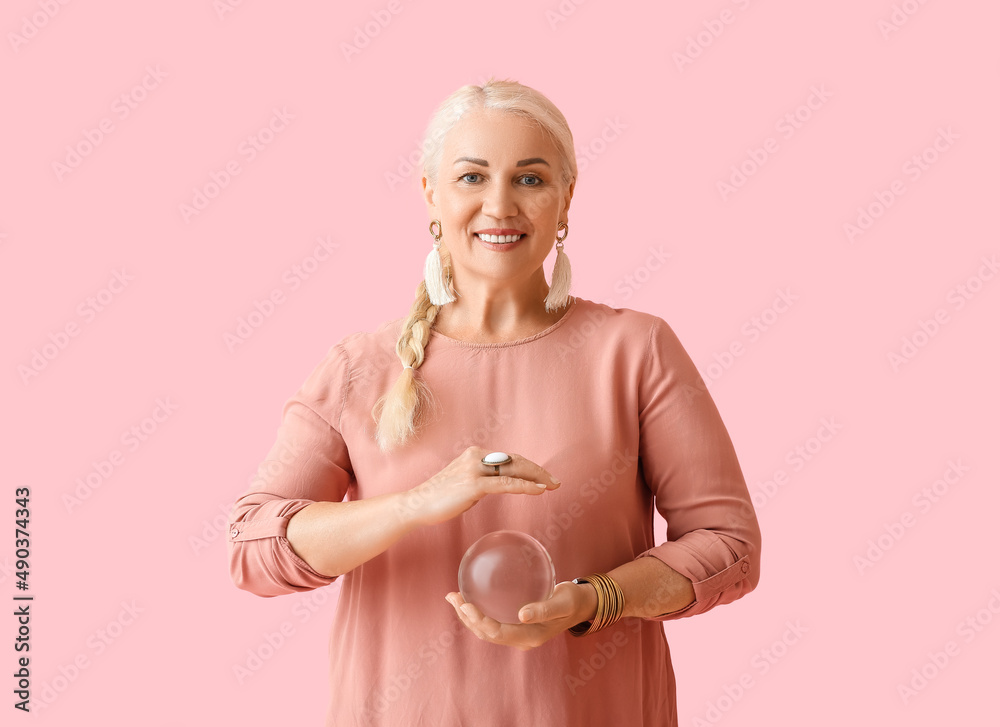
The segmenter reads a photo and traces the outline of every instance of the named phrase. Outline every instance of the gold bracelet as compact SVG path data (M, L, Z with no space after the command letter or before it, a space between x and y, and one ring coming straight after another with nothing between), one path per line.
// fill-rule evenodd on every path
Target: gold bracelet
M624 605L624 594L619 586L609 575L596 573L582 578L577 578L573 582L577 584L588 583L594 586L597 594L597 607L595 616L592 621L577 624L569 629L569 633L575 636L582 636L592 634L616 623L622 616Z

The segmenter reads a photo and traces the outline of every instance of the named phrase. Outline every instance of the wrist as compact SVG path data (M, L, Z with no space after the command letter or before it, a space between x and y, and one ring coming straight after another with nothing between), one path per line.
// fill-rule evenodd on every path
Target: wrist
M616 623L622 616L624 608L624 595L619 585L607 574L594 573L583 578L574 579L574 583L581 585L588 583L592 586L596 594L596 608L590 621L582 622L570 627L569 633L574 636L583 636L595 633Z
M422 498L415 495L414 490L405 490L386 495L391 499L391 509L401 530L402 534L406 534L415 529L432 524L421 510Z
M596 618L598 603L598 597L596 589L591 583L584 581L579 583L573 581L579 591L578 607L576 615L577 623L587 623L591 622Z

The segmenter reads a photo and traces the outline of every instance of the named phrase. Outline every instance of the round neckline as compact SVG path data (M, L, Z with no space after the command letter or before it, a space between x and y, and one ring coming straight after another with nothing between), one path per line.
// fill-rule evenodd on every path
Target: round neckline
M464 347L486 349L511 347L525 344L545 336L559 328L566 320L572 316L578 306L578 298L571 295L569 308L561 318L547 328L537 333L527 337L510 341L500 342L491 342L483 343L466 341L448 336L433 328L429 329L431 337L437 337Z

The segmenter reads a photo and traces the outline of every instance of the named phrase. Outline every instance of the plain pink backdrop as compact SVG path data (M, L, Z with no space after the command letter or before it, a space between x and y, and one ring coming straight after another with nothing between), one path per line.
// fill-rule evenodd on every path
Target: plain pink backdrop
M45 724L320 724L327 699L327 636L338 588L276 599L258 599L230 584L223 535L227 507L243 490L274 439L282 405L335 341L407 313L431 242L417 172L409 172L431 112L453 90L496 74L542 90L564 112L574 133L580 172L569 220L574 295L660 315L672 325L706 378L740 455L764 535L762 580L753 595L703 616L666 623L678 679L681 725L936 725L993 713L1000 640L1000 578L995 557L997 495L997 256L999 5L987 2L736 0L697 4L514 0L496 8L455 0L334 3L188 2L170 3L13 1L1 13L0 306L3 311L5 538L0 538L0 589L14 597L14 488L31 487L31 675L36 706L30 717L13 709L15 618L3 620L2 711ZM258 324L238 346L226 342L248 316ZM259 318L252 312L277 288L281 302Z

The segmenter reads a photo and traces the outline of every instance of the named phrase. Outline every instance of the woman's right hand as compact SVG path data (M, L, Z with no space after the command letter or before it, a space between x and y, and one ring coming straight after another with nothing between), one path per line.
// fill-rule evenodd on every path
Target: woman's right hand
M509 494L538 495L557 488L561 485L541 466L515 453L509 453L513 461L501 466L501 475L495 475L481 460L491 451L477 446L470 446L430 479L406 492L400 493L402 507L405 514L413 518L421 525L432 525L449 520L468 510L484 497L491 494Z

